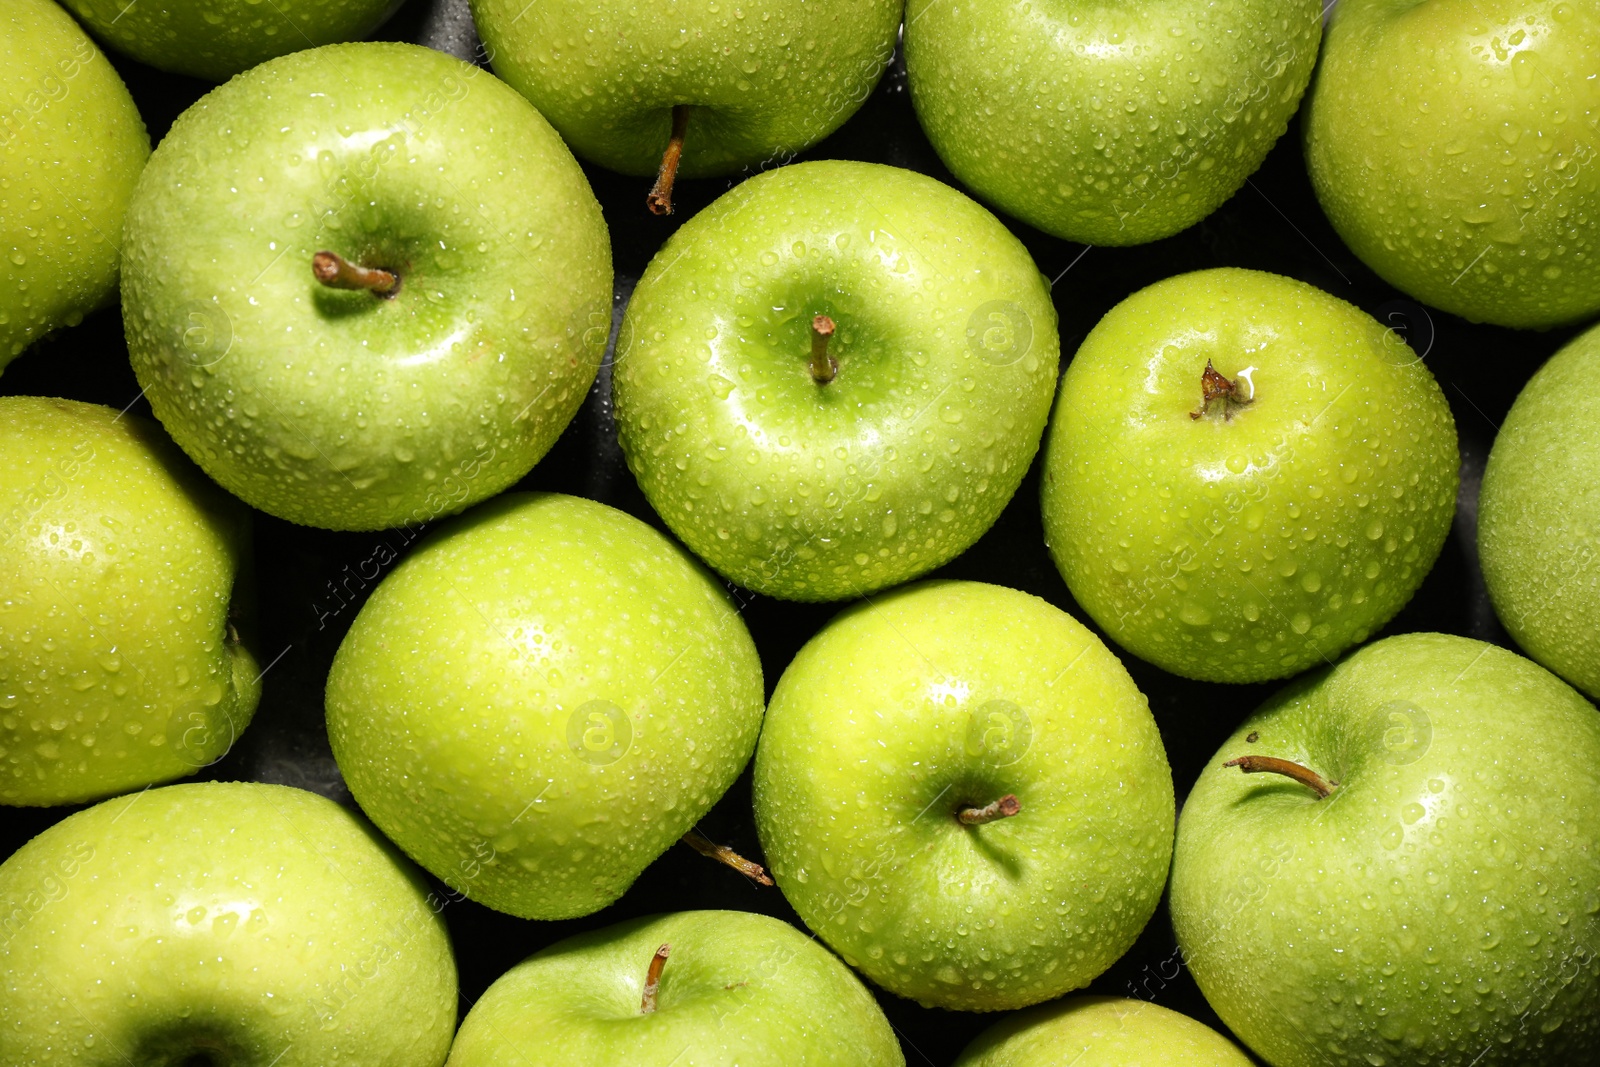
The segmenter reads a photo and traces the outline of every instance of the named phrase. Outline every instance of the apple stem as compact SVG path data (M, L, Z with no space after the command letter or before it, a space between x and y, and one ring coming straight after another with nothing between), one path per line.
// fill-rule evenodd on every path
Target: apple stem
M702 855L717 861L749 877L763 885L772 886L774 882L762 866L741 856L732 849L726 846L715 844L692 828L681 840L685 844Z
M312 264L313 272L318 281L327 287L346 290L366 290L383 297L391 297L398 289L400 281L398 276L390 271L374 268L365 268L351 263L336 253L329 251L320 251L314 254Z
M809 363L809 370L814 380L819 384L827 384L836 378L839 367L838 360L828 352L829 341L836 328L834 321L829 316L818 314L812 321L812 345Z
M672 127L669 142L664 152L656 181L647 197L647 205L650 211L657 215L669 215L673 212L672 193L683 150L689 113L689 106L680 104L672 107Z
M965 825L981 825L1000 819L1017 815L1020 811L1020 802L1014 794L1008 794L982 807L967 807L957 813L958 820Z
M1231 420L1235 408L1244 406L1252 402L1253 397L1240 397L1237 384L1216 371L1212 362L1209 358L1202 375L1202 404L1200 408L1190 413L1191 419L1197 420L1209 414L1213 403L1220 400L1223 404L1223 412L1224 420Z
M1226 762L1225 767L1239 767L1245 774L1269 772L1286 776L1308 787L1317 793L1320 798L1325 798L1332 794L1337 787L1337 783L1332 783L1314 771L1290 760L1269 756L1246 755Z
M662 971L671 950L670 943L664 943L655 951L648 968L641 1001L641 1014L651 1014L657 1010L657 999Z

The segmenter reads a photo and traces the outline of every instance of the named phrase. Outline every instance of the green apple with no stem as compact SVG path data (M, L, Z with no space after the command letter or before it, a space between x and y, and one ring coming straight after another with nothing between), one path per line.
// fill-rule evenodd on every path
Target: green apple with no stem
M61 0L91 31L115 50L161 70L220 82L270 59L302 49L363 38L382 24L399 5L401 0L223 0L162 0L158 3L123 0Z
M328 727L334 753L354 796L377 825L421 864L456 890L487 906L525 918L567 918L589 914L611 903L720 798L748 761L763 719L763 681L755 646L721 586L668 538L628 515L588 500L557 495L508 494L462 517L429 538L383 581L362 609L336 655L327 684Z
M377 1067L439 1067L445 1060L455 1022L457 975L444 925L418 874L362 821L323 797L293 788L253 783L205 783L173 786L106 801L48 828L0 865L0 900L5 901L0 949L0 1062L38 1067L323 1067L335 1063Z
M1041 599L995 585L948 581L917 584L846 610L808 642L783 674L772 699L755 762L754 801L758 832L774 878L803 921L851 964L889 991L931 1006L984 1012L1028 1006L1082 987L1130 948L1157 906L1167 874L1174 817L1173 785L1162 741L1145 699L1116 658L1087 628Z
M452 1049L448 1067L553 1067L570 1064L624 1064L645 1067L737 1064L741 1067L904 1067L905 1061L889 1023L867 990L835 956L788 924L763 915L730 911L691 911L632 920L557 942L501 976L470 1010Z
M180 446L224 488L281 519L334 529L374 529L425 522L492 495L517 481L548 451L585 396L603 354L610 321L611 277L607 229L583 174L549 125L515 92L469 63L414 45L375 43L327 46L273 60L209 93L180 117L151 160L129 208L122 284L124 321L134 368L156 414Z
M1307 100L1305 153L1316 196L1345 243L1383 279L1418 299L1469 319L1506 326L1540 328L1585 319L1600 311L1600 154L1590 122L1600 107L1600 8L1559 0L1343 0L1333 10L1320 68Z
M98 405L34 397L0 397L0 804L43 805L79 802L184 776L221 757L250 721L262 691L258 665L235 631L240 573L249 555L249 522L245 509L204 478L152 422Z
M1381 641L1272 697L1226 741L1188 796L1179 824L1169 900L1180 949L1205 996L1231 1030L1274 1067L1470 1067L1567 1067L1600 1059L1600 717L1582 696L1534 663L1500 648L1454 635L1410 634Z
M1136 1067L1156 1062L1173 1067L1250 1067L1252 1061L1232 1043L1212 1029L1180 1013L1141 1000L1096 996L1069 998L1012 1015L984 1032L964 1050L954 1067Z
M1404 606L1433 566L1451 526L1459 475L1456 432L1448 404L1430 372L1398 336L1355 307L1298 281L1255 271L1220 269L1179 276L1150 286L1119 304L1093 329L1064 374L1043 466L1042 503L1047 544L1073 595L1110 637L1138 656L1186 678L1250 683L1284 676L1331 660L1379 628Z
M686 177L717 175L774 159L790 159L843 124L869 96L894 51L903 0L754 0L701 4L677 0L657 5L598 3L593 0L471 0L473 16L496 72L533 102L579 156L628 175L657 174L675 137L681 154L669 166ZM666 202L651 198L654 211L670 211L671 174L664 174Z
M88 36L52 0L13 0L0 17L0 369L40 337L115 299L123 217L137 178L150 154L150 143L140 115L119 76Z
M1238 190L1285 131L1312 74L1322 27L1320 0L1176 0L1155 4L1018 4L1008 0L910 0L904 37L910 94L923 129L947 167L984 201L1054 236L1095 245L1134 245L1170 236L1205 218Z
M1483 573L1497 614L1516 641L1534 659L1594 698L1600 698L1600 483L1600 334L1593 328L1560 350L1525 386L1499 430L1485 470L1478 502L1478 544Z
M631 297L619 338L613 384L620 444L650 503L685 543L724 576L759 592L799 601L855 597L918 576L960 554L990 527L1011 497L1037 451L1057 372L1059 344L1049 290L1023 246L985 209L934 179L884 165L829 161L780 168L744 182L677 231L653 259Z

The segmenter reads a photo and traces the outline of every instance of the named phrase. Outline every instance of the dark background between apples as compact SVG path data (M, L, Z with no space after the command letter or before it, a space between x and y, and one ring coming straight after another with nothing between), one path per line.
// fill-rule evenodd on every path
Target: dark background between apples
M1441 630L1515 647L1495 619L1476 560L1475 523L1478 484L1496 429L1524 382L1575 330L1534 333L1479 326L1417 304L1382 282L1346 249L1322 215L1305 173L1296 121L1256 175L1213 216L1177 237L1134 249L1084 248L1006 220L1053 284L1064 363L1102 315L1134 290L1178 273L1224 265L1272 271L1311 283L1370 312L1405 336L1433 370L1454 412L1462 446L1462 485L1454 526L1439 562L1409 606L1378 635ZM254 534L258 616L252 645L266 670L262 703L248 732L199 778L272 782L304 787L353 807L323 730L323 686L335 649L377 578L371 561L381 542L405 545L400 534L332 533L299 527L256 513ZM461 899L444 907L460 970L462 1014L508 967L555 940L629 917L679 909L726 908L762 912L801 925L776 888L762 888L682 848L673 848L648 869L618 904L585 919L554 923L517 920ZM14 361L0 380L0 393L72 397L150 416L128 362L119 313L113 308L94 315ZM1161 727L1180 802L1217 746L1274 687L1217 685L1183 680L1121 654ZM608 366L556 447L517 488L561 491L606 502L665 530L630 476L614 437ZM997 523L971 550L935 574L997 583L1035 593L1093 626L1063 584L1042 543L1036 464ZM656 219L643 206L647 183L584 165L612 233L616 277L613 332L635 283L656 250L673 230L743 177L679 183L676 215ZM873 161L919 170L960 188L920 133L898 55L874 94L846 125L800 159L841 158ZM1179 959L1164 903L1134 947L1088 990L1150 999L1222 1028ZM729 587L761 651L768 693L799 647L839 609L837 605L792 605ZM912 1065L945 1065L995 1016L926 1009L875 989ZM466 0L409 0L377 37L417 42L482 62ZM210 87L112 56L157 143L176 116ZM700 825L709 837L759 859L747 771ZM74 809L0 809L0 854L8 854Z

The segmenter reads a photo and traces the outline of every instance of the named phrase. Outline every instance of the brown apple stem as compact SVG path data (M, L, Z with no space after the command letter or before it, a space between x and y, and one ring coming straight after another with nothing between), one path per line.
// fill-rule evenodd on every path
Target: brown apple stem
M647 197L647 205L652 213L659 215L669 215L673 212L672 193L683 150L689 112L688 105L675 105L672 109L672 129L668 144L664 152L656 181Z
M1202 404L1200 408L1189 413L1191 418L1197 420L1211 413L1212 404L1220 401L1223 406L1223 416L1225 421L1231 419L1235 408L1244 406L1252 402L1253 398L1240 396L1237 384L1216 371L1209 358L1201 378Z
M957 813L958 820L965 825L981 825L1000 819L1017 815L1020 811L1020 802L1014 794L1008 794L982 807L967 807Z
M399 277L387 270L357 266L332 251L320 251L314 254L312 264L313 272L318 281L327 287L346 290L367 290L379 296L392 296L399 286Z
M691 830L680 840L701 855L717 861L754 880L763 885L772 886L773 881L762 866L743 857L729 847L715 844L695 830Z
M829 316L819 314L815 316L812 322L812 344L809 366L810 374L818 384L828 384L836 377L839 367L837 359L828 352L830 338L835 331L835 323Z
M657 999L662 971L671 950L670 943L664 943L656 951L648 967L641 1003L641 1014L649 1014L655 1012L657 1007Z
M1320 798L1327 798L1336 788L1338 783L1331 783L1312 770L1292 761L1276 757L1248 755L1225 762L1224 767L1239 767L1243 773L1274 773L1286 776L1306 786L1316 792Z

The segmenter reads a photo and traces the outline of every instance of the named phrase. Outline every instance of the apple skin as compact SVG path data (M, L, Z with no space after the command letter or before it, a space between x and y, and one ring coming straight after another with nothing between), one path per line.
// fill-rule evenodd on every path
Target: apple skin
M1600 162L1586 117L1600 111L1600 85L1589 75L1600 66L1600 9L1557 0L1342 0L1333 10L1319 71L1307 99L1304 149L1313 186L1327 216L1350 249L1385 280L1413 297L1473 321L1538 329L1583 319L1600 310Z
M905 1060L886 1017L860 981L828 951L786 923L766 916L739 911L692 911L635 919L563 940L529 958L496 981L470 1011L452 1048L448 1067L563 1067L570 1064L627 1064L636 1067L688 1067L735 1064L741 1067L904 1067ZM663 943L672 947L661 973L656 1011L641 1013L642 994L651 957Z
M1064 374L1043 465L1042 505L1047 545L1075 598L1111 638L1130 652L1176 674L1209 681L1254 682L1283 677L1331 660L1378 629L1406 604L1438 558L1453 518L1460 462L1449 405L1431 374L1403 341L1360 310L1302 282L1256 271L1218 269L1178 276L1141 290L1108 313L1088 336ZM1239 374L1253 366L1254 400L1228 417L1191 417L1202 405L1201 379L1208 361L1243 390Z
M673 0L663 4L617 3L583 0L471 0L472 14L496 73L529 99L580 157L627 175L655 175L671 135L673 106L691 106L679 172L684 178L718 175L776 159L789 160L842 125L869 96L894 52L903 0L743 0L705 5Z
M1409 633L1367 646L1333 668L1292 684L1251 715L1202 773L1180 817L1169 902L1181 951L1210 1004L1232 1031L1274 1067L1361 1067L1376 1064L1440 1067L1568 1067L1600 1058L1600 715L1579 694L1537 665L1503 649L1457 636ZM1340 784L1326 800L1289 778L1264 773L1246 776L1223 762L1249 753L1293 760Z
M1600 332L1592 328L1558 352L1523 388L1497 434L1483 478L1478 505L1478 546L1483 573L1498 617L1529 656L1592 697L1600 698L1600 564L1600 441L1593 429L1600 424Z
M0 23L0 179L0 370L34 341L62 325L75 325L85 314L115 299L123 217L137 178L150 155L150 141L136 106L116 71L75 22L52 0L8 0Z
M620 511L572 496L512 493L486 504L427 538L372 594L337 652L327 684L328 728L334 754L355 798L378 826L418 862L456 890L486 906L524 918L569 918L590 914L616 900L651 862L687 832L736 779L754 748L764 712L761 664L748 632L720 585L665 536Z
M0 865L0 899L6 902L0 953L0 1063L38 1067L188 1067L201 1064L237 1067L440 1067L446 1056L455 1022L457 987L455 965L443 922L414 869L360 819L320 796L290 787L255 783L196 783L151 790L78 812L45 831Z
M1212 1029L1184 1015L1146 1001L1123 998L1089 996L1068 998L1008 1016L975 1039L955 1062L954 1067L1132 1067L1142 1064L1158 1063L1178 1067L1251 1067L1252 1061L1232 1043Z
M1284 133L1313 72L1322 26L1320 0L1191 0L1156 4L1019 4L1009 0L910 0L904 37L908 83L920 124L947 167L981 199L1049 234L1092 245L1136 245L1172 235L1205 218L1238 190Z
M850 964L887 990L925 1005L981 1012L1023 1007L1081 988L1130 948L1157 906L1167 874L1174 817L1173 784L1160 735L1144 698L1115 656L1087 628L1041 599L1010 589L973 582L932 581L903 588L848 609L808 642L782 676L771 701L755 762L753 789L757 828L772 876L803 921ZM958 822L957 810L992 803L1008 793L1020 800L1020 813L975 827Z
M576 161L528 103L489 74L437 51L408 44L332 45L275 59L209 93L179 118L154 155L129 208L122 284L123 314L132 363L155 413L181 447L216 481L252 505L288 521L334 529L372 529L421 524L486 498L516 482L547 452L583 400L604 353L612 306L609 239L598 205ZM312 256L322 249L399 273L402 285L392 299L323 287L311 273Z
M0 638L0 805L48 805L80 802L188 775L221 757L251 720L262 690L257 663L231 626L239 576L249 557L250 529L246 510L203 477L152 422L98 405L34 397L2 397L0 403Z
M750 589L785 599L816 601L857 596L913 578L961 554L993 524L1031 464L1048 415L1059 360L1059 340L1049 290L1025 249L988 211L946 186L919 174L876 164L824 161L779 168L744 182L679 229L656 255L631 296L619 337L613 385L619 439L633 473L653 507L687 545L721 574ZM829 314L838 326L828 351L840 362L837 378L820 386L807 371L813 315Z
M161 70L219 82L273 58L302 49L364 38L386 20L402 0L213 0L163 0L159 3L129 3L125 0L61 0L89 30L115 50Z

